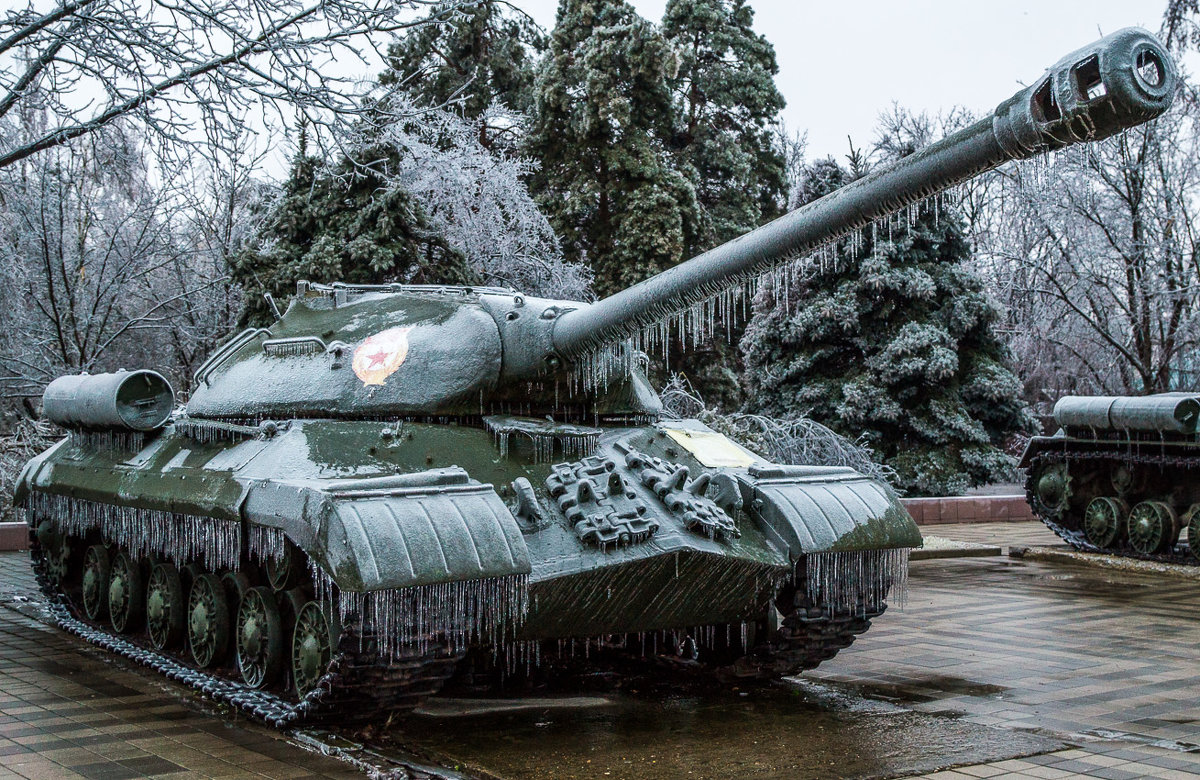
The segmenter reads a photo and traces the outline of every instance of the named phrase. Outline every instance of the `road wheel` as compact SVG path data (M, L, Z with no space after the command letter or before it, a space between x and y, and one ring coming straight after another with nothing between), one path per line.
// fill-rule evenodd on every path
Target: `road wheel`
M238 665L245 683L255 688L263 688L272 684L279 676L285 664L285 640L282 621L272 589L258 585L243 593L238 613L236 638Z
M216 666L223 661L230 643L230 614L223 585L219 577L211 573L204 573L194 580L189 598L188 615L188 636L193 658L196 664L203 668Z
M1190 520L1188 524L1188 545L1193 557L1200 558L1200 505L1194 505L1189 513L1190 515Z
M85 614L91 621L98 621L104 618L108 611L108 600L111 565L107 550L103 545L93 544L86 550L82 583L82 600Z
M1083 528L1088 540L1098 547L1105 549L1114 548L1127 525L1128 507L1121 499L1106 497L1096 497L1088 504L1084 513Z
M1179 532L1176 515L1169 505L1160 501L1143 501L1135 506L1130 512L1128 520L1128 536L1130 544L1136 551L1145 554L1154 554L1166 551L1175 545Z
M294 587L303 580L304 570L304 556L292 542L285 540L283 555L277 558L268 557L265 563L265 568L268 580L272 588L277 591L286 591Z
M321 606L316 601L309 601L298 611L292 642L292 661L293 681L298 695L302 697L315 688L318 682L325 673L332 657L331 624Z
M161 651L175 648L182 642L186 629L186 604L183 587L178 569L170 563L159 563L153 567L147 586L146 606L148 631L153 647Z
M113 628L119 633L127 633L135 631L140 627L145 614L145 587L139 561L132 558L125 552L120 552L112 563L108 591L108 597L110 617Z

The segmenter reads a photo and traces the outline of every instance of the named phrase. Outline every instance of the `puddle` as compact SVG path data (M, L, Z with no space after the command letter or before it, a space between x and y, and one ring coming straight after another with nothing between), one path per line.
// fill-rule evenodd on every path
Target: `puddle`
M440 718L416 717L388 736L392 743L465 771L498 778L670 777L729 778L889 777L930 771L953 765L994 761L1056 749L1060 743L1037 735L993 729L952 718L910 711L884 702L870 700L830 686L801 681L791 688L763 687L701 695L654 696L625 693L607 696L608 706L570 709L555 707L489 713L450 721Z
M1107 729L1094 729L1075 736L1090 740L1128 742L1181 752L1194 753L1200 753L1200 745L1177 740L1160 739L1132 733Z
M480 698L476 699L437 697L423 702L415 711L415 715L432 718L469 718L484 715L497 715L530 710L541 712L562 709L582 709L611 706L613 702L610 698L600 697L576 696L572 697L501 699Z
M940 698L935 694L940 693L956 696L988 697L1001 695L1008 691L1006 687L992 684L982 683L944 675L910 675L901 682L889 683L856 683L854 688L865 695L910 703L922 703Z

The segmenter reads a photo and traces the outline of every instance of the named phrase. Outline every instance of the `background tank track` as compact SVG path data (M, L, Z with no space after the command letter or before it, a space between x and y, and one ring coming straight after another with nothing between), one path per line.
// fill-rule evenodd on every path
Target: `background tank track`
M1030 458L1025 485L1027 502L1041 521L1057 535L1077 550L1156 562L1190 566L1200 566L1200 560L1191 556L1186 544L1178 541L1171 551L1158 554L1146 554L1138 552L1124 543L1120 548L1108 549L1099 547L1088 540L1082 528L1070 529L1055 520L1040 501L1034 488L1034 475L1039 472L1038 466L1047 463L1066 463L1070 460L1112 461L1129 464L1188 470L1200 469L1200 461L1191 457L1160 454L1152 455L1130 451L1118 453L1110 452L1088 452L1067 454L1047 451Z
M153 669L167 678L191 687L215 701L225 703L277 729L306 725L377 723L408 712L439 689L444 681L452 676L461 657L444 649L402 654L386 660L375 653L373 636L359 632L355 626L344 626L336 655L314 689L297 702L268 691L254 689L238 681L197 669L176 658L142 646L134 638L118 635L82 617L70 598L48 579L37 534L30 530L30 552L38 584L47 601L49 611L60 627L92 644Z

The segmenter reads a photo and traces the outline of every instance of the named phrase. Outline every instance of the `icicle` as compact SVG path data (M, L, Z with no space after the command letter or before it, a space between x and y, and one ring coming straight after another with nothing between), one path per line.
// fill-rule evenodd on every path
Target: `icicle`
M261 562L282 560L285 553L286 537L282 529L263 526L251 525L248 529L247 540L249 554L255 557Z
M30 494L25 505L38 517L55 521L68 535L83 536L92 531L98 531L105 542L119 545L134 555L145 557L153 555L165 558L180 566L195 560L203 560L210 570L239 569L241 555L241 523L236 520L228 520L88 501L39 491Z
M230 442L257 438L264 435L264 430L260 425L261 421L250 424L240 424L216 420L183 418L174 422L176 432L203 444L218 442ZM285 422L277 424L277 428L286 428L288 424Z
M135 452L145 447L145 435L140 432L102 431L72 431L70 437L72 445L77 447L103 451Z
M361 622L366 632L374 632L378 653L392 659L407 648L415 647L423 653L434 643L445 643L453 653L463 650L472 643L498 645L511 637L529 610L527 575L439 583L408 588L361 592L342 591L315 561L310 561L316 597L330 609L335 609L344 623Z
M896 549L814 553L806 556L806 582L808 595L816 604L826 609L832 614L861 614L880 611L890 591L894 602L902 606L907 602L908 547Z

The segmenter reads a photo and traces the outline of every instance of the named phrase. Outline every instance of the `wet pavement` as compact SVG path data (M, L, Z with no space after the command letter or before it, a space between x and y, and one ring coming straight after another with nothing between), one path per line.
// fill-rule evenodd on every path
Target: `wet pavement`
M480 713L476 702L438 701L402 729L373 740L374 753L356 753L358 766L405 774L387 758L405 761L415 754L473 776L502 778L663 777L948 777L1200 777L1200 582L1148 574L999 557L921 560L912 565L907 609L888 611L855 645L793 684L691 691L674 695L629 691L618 694L581 693L564 702L524 700L520 709ZM37 621L25 554L2 554L0 563L0 621L0 777L361 777L354 765L306 750L304 735L280 735L214 706L183 689ZM1028 546L1056 541L1040 524L1002 523L984 526L937 526L937 536L978 543Z
M1065 747L1061 742L1039 736L985 727L961 719L927 715L884 702L847 694L837 686L803 684L778 688L759 685L746 690L675 696L624 694L612 697L610 706L567 711L546 710L443 720L423 719L407 724L402 739L408 747L454 762L471 773L504 778L580 778L603 777L648 778L800 778L901 776L951 765L1042 753Z
M29 569L27 553L0 553L0 605L0 642L0 780L19 777L40 780L81 777L102 780L164 776L174 778L361 778L362 774L346 763L305 750L275 732L240 719L233 719L180 687L99 650L25 613L36 613L35 586Z

